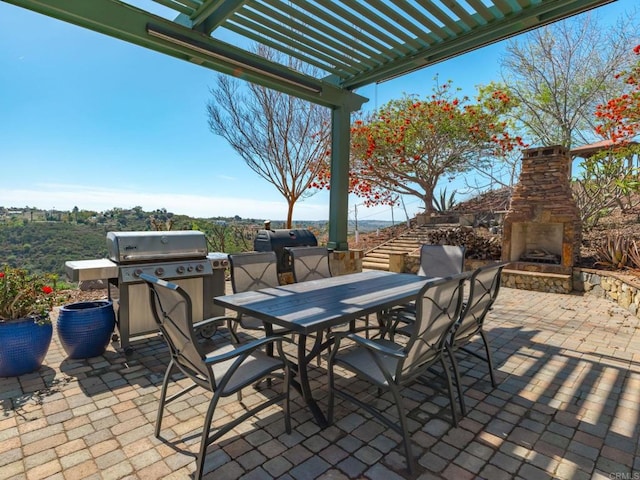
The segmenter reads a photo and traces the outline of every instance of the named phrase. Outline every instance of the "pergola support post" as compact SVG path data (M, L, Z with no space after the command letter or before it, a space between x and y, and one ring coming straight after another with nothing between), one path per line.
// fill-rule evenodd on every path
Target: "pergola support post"
M345 251L349 249L347 240L349 184L350 125L350 108L346 106L334 107L332 111L331 171L330 190L329 231L328 248L340 251Z

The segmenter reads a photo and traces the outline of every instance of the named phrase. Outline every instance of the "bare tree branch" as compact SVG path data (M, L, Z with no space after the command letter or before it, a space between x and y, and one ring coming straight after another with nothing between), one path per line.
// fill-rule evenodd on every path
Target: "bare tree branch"
M637 38L635 12L619 19L615 27L604 27L594 14L581 15L532 31L520 39L508 42L506 55L502 58L502 81L519 102L519 107L514 112L514 117L527 131L529 144L555 145L559 144L569 148L573 145L593 142L597 138L594 134L596 105L616 94L619 88L614 78L615 74L629 65L632 58L629 47Z
M323 165L323 161L330 144L330 113L327 108L253 84L246 85L229 76L219 75L216 81L216 87L211 89L212 100L208 104L209 125L212 132L225 138L251 169L274 186L287 201L287 228L291 228L295 202L311 194L310 187ZM256 49L257 53L272 60L281 54L261 46ZM299 71L311 71L297 60L287 56L288 66Z

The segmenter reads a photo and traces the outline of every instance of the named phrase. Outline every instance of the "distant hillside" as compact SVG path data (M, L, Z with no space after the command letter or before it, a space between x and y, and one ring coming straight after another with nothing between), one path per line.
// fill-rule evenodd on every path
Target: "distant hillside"
M64 262L68 260L77 260L91 258L102 258L107 255L106 246L106 233L104 227L94 225L61 223L57 222L32 222L22 225L0 225L0 264L6 264L16 267L25 268L33 272L41 272L54 273L64 276Z
M230 253L253 249L253 239L258 229L263 228L263 220L221 217L206 219L199 219L171 213L163 209L145 213L139 206L129 209L116 208L103 212L98 212L75 209L71 211L52 210L48 211L31 208L0 208L0 267L5 264L35 272L55 273L66 279L64 265L65 261L102 258L107 257L106 233L110 231L134 231L198 229L206 234L210 251L223 251ZM298 221L293 228L308 228L312 230L321 244L327 241L328 221ZM357 223L360 232L381 230L390 225L388 221L364 220ZM272 221L273 228L283 228L283 222ZM354 231L354 224L352 220L349 224L349 230Z

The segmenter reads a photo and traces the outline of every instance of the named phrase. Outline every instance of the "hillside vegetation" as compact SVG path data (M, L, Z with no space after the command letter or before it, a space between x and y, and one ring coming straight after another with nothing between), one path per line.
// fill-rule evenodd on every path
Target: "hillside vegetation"
M265 227L262 219L243 219L237 216L202 219L170 213L163 209L145 213L139 206L132 209L114 209L103 212L94 212L82 210L66 211L47 211L32 209L7 209L0 206L0 267L5 264L35 272L58 274L62 280L66 279L65 261L102 258L107 256L106 234L110 231L193 230L203 231L207 238L209 251L223 251L227 253L251 250L253 246L253 239L258 230ZM320 243L327 242L327 221L306 221L298 224L295 228L307 228L312 230ZM366 220L359 223L362 232L382 228L391 222ZM282 222L273 221L273 228L282 228Z
M75 260L106 257L107 253L104 228L89 225L52 222L32 222L22 225L0 225L0 263L16 267L24 268L33 272L40 272L64 274L64 262L68 260Z

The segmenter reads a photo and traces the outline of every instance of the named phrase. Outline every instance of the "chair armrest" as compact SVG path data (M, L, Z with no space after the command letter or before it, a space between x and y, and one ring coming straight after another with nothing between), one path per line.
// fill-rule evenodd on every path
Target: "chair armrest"
M290 339L283 336L274 335L260 338L244 344L230 351L211 357L205 358L205 363L217 363L248 354L262 346L271 343L280 342L280 343L284 342L293 343Z
M224 316L220 316L218 317L213 317L199 321L200 322L193 323L193 327L194 329L198 329L206 326L212 323L220 322L230 320L235 320L235 317Z
M390 356L398 358L404 358L406 355L404 351L401 348L397 349L392 349L368 339L355 334L349 334L345 337L366 348L374 351L381 354Z

